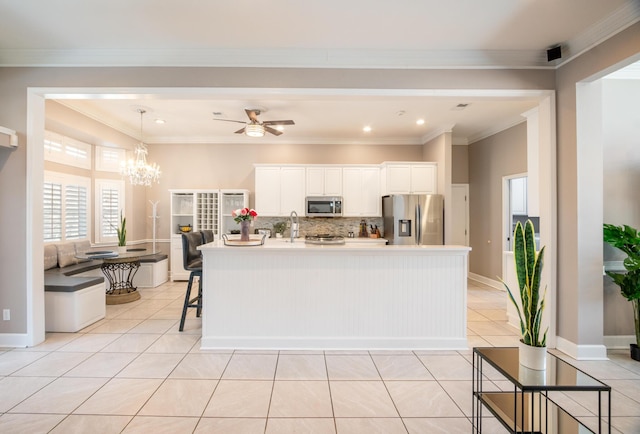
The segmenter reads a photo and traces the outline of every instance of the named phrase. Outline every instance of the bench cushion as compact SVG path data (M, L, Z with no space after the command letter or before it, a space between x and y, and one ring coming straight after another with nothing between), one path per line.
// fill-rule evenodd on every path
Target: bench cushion
M99 284L104 284L104 277L80 277L76 276L70 277L63 274L49 274L45 276L45 291L58 292L73 292Z
M76 253L75 247L75 243L71 242L67 243L57 244L58 260L58 266L62 268L79 263L75 257Z
M44 246L44 270L48 270L57 267L58 261L58 254L57 249L55 244L49 244Z
M168 255L166 254L159 253L157 254L141 257L140 260L141 263L156 263L166 259L168 259Z

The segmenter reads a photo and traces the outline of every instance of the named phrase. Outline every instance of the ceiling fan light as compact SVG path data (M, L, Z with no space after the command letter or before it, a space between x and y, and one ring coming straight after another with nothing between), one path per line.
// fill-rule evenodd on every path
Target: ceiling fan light
M245 128L245 134L250 137L260 137L264 136L265 132L264 126L260 124L256 124L252 123L253 124L248 124Z

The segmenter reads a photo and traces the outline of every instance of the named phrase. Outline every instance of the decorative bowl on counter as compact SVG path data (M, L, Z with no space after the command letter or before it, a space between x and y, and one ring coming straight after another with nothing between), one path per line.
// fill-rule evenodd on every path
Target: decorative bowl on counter
M179 231L183 233L186 233L191 232L192 228L193 227L189 224L190 225L179 225Z

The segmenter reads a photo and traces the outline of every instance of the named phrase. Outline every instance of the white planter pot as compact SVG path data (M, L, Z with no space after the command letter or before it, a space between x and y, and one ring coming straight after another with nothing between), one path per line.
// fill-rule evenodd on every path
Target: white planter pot
M117 252L120 253L126 253L127 251L127 246L117 246Z
M519 379L522 384L531 385L539 385L539 386L548 384L546 379L547 375L546 370L538 370L532 369L520 364L519 367Z
M538 370L546 370L546 363L547 347L535 347L527 345L519 341L519 363L524 366L531 369Z

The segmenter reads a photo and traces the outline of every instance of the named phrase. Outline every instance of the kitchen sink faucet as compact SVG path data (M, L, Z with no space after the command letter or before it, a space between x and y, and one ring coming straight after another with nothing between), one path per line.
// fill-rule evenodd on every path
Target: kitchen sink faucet
M290 214L290 242L292 243L294 242L294 238L298 236L299 226L299 221L297 213L294 209ZM294 214L295 216L295 227L294 224Z

